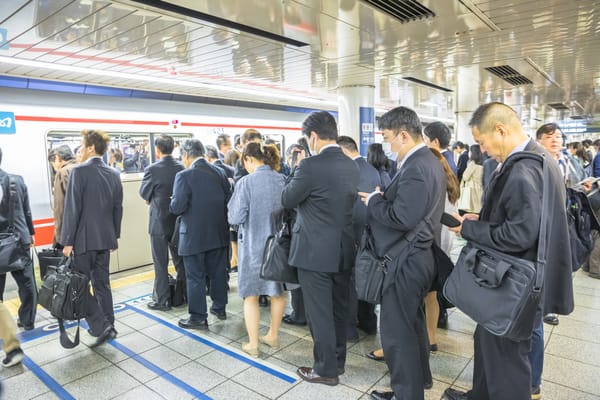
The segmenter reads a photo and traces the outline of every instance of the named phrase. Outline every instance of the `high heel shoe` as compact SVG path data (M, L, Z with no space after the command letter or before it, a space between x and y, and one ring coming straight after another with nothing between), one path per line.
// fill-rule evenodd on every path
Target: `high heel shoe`
M280 343L279 338L272 340L267 339L267 337L265 336L260 336L259 338L259 342L265 344L275 350L278 350L280 347Z
M258 347L250 347L250 343L244 343L241 345L241 349L246 353L253 357L259 357L259 351Z

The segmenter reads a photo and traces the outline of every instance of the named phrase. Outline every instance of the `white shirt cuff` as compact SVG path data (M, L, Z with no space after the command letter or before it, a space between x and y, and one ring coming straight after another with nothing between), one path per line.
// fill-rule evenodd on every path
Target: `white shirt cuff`
M369 202L374 195L381 194L381 192L376 191L374 192L373 192L367 197L366 202L366 206L370 205L369 204Z

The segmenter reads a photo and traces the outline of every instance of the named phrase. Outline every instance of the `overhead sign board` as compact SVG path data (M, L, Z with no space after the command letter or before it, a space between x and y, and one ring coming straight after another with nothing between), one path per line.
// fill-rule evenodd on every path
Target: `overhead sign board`
M0 111L0 134L15 134L16 132L15 118L13 112L6 112Z

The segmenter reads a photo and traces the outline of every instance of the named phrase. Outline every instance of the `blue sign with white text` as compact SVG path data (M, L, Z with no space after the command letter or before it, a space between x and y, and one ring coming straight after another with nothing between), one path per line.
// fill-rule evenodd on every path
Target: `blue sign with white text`
M374 127L375 115L374 108L370 107L359 107L360 141L360 154L366 157L368 150L368 146L374 142Z
M0 134L15 134L16 132L15 118L13 112L4 112L0 111Z
M0 50L8 50L10 47L9 43L7 43L8 39L8 36L7 29L3 28L0 28Z

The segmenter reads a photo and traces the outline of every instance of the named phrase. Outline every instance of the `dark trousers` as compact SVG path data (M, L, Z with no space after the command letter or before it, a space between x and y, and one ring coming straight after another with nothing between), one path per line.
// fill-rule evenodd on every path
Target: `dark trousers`
M73 269L89 277L93 290L93 294L90 293L87 303L87 313L86 320L93 334L99 335L109 326L114 324L114 314L112 294L110 286L109 272L110 250L100 250L98 251L90 251L83 253L75 254L73 261L74 265Z
M348 289L351 271L344 271L337 273L316 272L298 268L298 274L299 282L302 287L307 320L314 343L313 348L314 363L313 368L316 373L324 377L338 377L338 370L345 368L346 354L346 333L348 306Z
M474 362L473 388L469 393L469 400L529 400L531 396L531 372L528 357L531 344L531 340L521 341L515 341L494 335L478 324L474 336L474 347L475 351Z
M18 310L18 314L19 320L24 327L34 327L37 308L37 291L34 273L33 261L30 257L30 261L23 270L10 272L18 287L18 294L21 304ZM4 301L4 293L6 281L6 274L0 274L0 301Z
M376 332L377 328L377 316L375 313L375 305L358 299L357 297L355 281L355 272L353 268L351 279L349 286L348 317L348 325L347 330L348 338L358 338L357 326L367 333L372 334Z
M169 250L178 275L185 274L182 257L178 255L176 247L170 241L171 236L159 235L151 235L151 244L155 275L153 293L153 301L163 305L170 301L170 293L168 273Z
M307 319L306 318L302 288L298 288L291 291L291 303L292 309L291 318L295 321L299 323L305 323Z
M536 387L540 386L542 377L544 358L544 323L542 318L533 332L531 343L531 349L528 356L531 367L531 386Z
M404 400L424 400L424 383L433 381L429 365L428 339L423 306L424 298L430 287L434 274L434 266L433 255L430 250L415 249L402 264L391 270L386 279L393 279L392 284L384 290L381 303L380 334L386 362L390 371L391 386L397 398Z
M183 256L187 286L188 311L192 320L202 321L207 318L206 287L206 276L208 276L211 282L210 296L212 301L212 305L211 309L218 312L224 312L227 302L227 277L226 267L228 264L228 248L225 247L187 256Z

